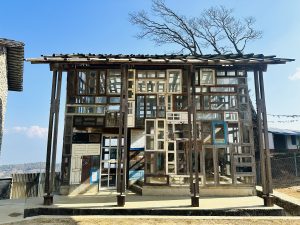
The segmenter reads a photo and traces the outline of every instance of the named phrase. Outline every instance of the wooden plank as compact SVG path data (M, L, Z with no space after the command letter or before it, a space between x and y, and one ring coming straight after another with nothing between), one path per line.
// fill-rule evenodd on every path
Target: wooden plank
M55 116L53 136L52 154L51 167L50 193L54 192L53 191L54 182L55 174L56 161L57 145L58 130L59 116L60 97L61 93L62 74L62 73L61 69L58 73L58 78L56 95L55 100L55 110L54 112Z
M266 180L265 161L264 150L263 146L262 131L262 120L261 115L262 113L261 106L260 89L258 75L258 71L256 70L254 71L255 89L256 96L257 114L257 123L258 139L258 143L260 154L261 175L261 179L263 191L263 194L267 194L266 185Z
M266 185L267 189L267 193L273 193L272 177L271 166L270 156L269 141L268 131L267 116L265 100L264 86L263 73L260 69L259 74L259 76L261 96L262 112L263 122L263 126L265 154L265 158L266 174L266 180L267 184Z
M53 124L54 113L55 103L55 95L56 91L57 75L57 70L55 70L54 72L53 70L52 87L50 105L50 113L49 118L48 133L47 148L46 159L45 178L45 186L44 190L45 194L50 195L50 165L52 148L52 144Z

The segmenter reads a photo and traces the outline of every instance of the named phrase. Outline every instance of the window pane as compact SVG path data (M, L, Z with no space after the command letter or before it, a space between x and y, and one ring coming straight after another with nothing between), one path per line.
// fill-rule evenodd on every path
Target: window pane
M175 96L174 102L174 106L176 111L179 110L179 111L183 110L187 110L187 96L177 96L179 95Z
M171 92L180 92L181 88L181 75L179 71L171 71L169 72L168 87L168 91Z
M100 97L96 97L96 103L103 104L107 103L107 98L102 96Z
M110 70L109 72L108 81L108 85L107 89L109 94L120 94L121 92L121 74L119 70Z
M99 84L99 93L101 94L105 94L105 79L106 75L105 71L100 71Z
M97 75L96 71L90 71L88 78L88 81L87 94L96 94L97 77Z
M200 85L210 85L214 84L214 77L213 77L214 75L212 70L201 70L200 77Z
M151 118L156 117L156 110L157 100L156 96L152 96L152 95L150 96L146 96L146 117Z
M78 94L85 94L86 86L86 72L84 72L80 71L78 77Z
M226 138L227 140L226 133L226 127L225 123L214 123L213 121L213 135L214 133L213 138L214 144L226 144Z
M224 85L234 85L238 84L238 79L236 78L218 78L217 80L217 84Z

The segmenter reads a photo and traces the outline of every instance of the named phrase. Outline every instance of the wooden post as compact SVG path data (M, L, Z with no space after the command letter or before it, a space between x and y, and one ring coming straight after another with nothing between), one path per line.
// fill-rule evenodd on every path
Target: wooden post
M123 66L122 71L124 77L123 82L124 87L123 100L124 101L123 105L124 109L123 112L124 117L123 122L124 122L123 126L124 134L124 148L123 167L122 188L122 194L125 195L126 186L127 178L127 162L128 154L127 150L128 146L127 140L128 136L127 122L128 116L128 92L127 88L128 80L128 68L127 66Z
M59 118L60 97L61 93L62 71L63 70L59 70L58 76L57 89L55 100L55 112L54 110L55 117L54 124L53 139L52 152L51 169L50 190L49 188L51 194L53 191L55 176L56 159L57 147L58 128Z
M195 72L193 67L192 65L190 69L192 80L192 104L191 109L193 116L193 122L192 120L193 128L193 133L192 131L193 139L193 148L194 152L195 168L195 177L194 192L192 198L192 206L195 207L199 207L199 160L198 153L197 134L196 114L196 110L195 91Z
M47 148L46 159L45 178L45 182L44 193L45 191L44 200L44 205L49 205L53 204L53 197L50 193L50 163L51 159L52 143L53 123L54 112L55 106L56 85L57 81L57 70L54 70L53 73L52 83L52 87L50 105L50 113L49 118L48 133Z
M127 116L125 117L127 114L127 106L125 106L129 103L127 101L128 99L127 94L128 96L127 85L127 73L128 69L127 66L122 65L121 68L121 76L122 80L121 85L121 89L120 110L119 131L118 142L118 159L117 180L118 183L117 188L117 193L118 191L117 200L117 205L120 206L124 206L125 204L125 191L126 167L127 159L124 157L127 157ZM122 138L124 138L124 142L123 146L122 148ZM123 164L123 170L121 167ZM123 148L123 155L122 153L122 149ZM126 134L126 139L125 137Z
M262 76L262 71L260 71L254 70L255 88L256 95L257 113L257 127L259 138L258 136L260 156L261 176L262 188L264 203L265 206L274 206L274 197L270 196L270 192L272 189L272 184L271 179L272 181L271 173L270 156L267 152L268 146L268 136L266 113L265 109L264 90ZM264 127L264 141L263 136L262 130ZM267 162L269 159L269 163Z
M264 156L265 162L266 182L266 195L264 199L265 205L266 206L273 206L274 204L274 197L269 194L272 194L273 192L272 171L271 170L270 152L269 145L268 130L267 117L265 99L264 86L263 73L260 69L259 74L260 93L261 95L261 103L263 122L264 142Z
M190 182L190 189L191 197L194 196L193 174L193 163L192 138L192 133L191 112L191 108L192 104L191 97L190 89L191 85L191 76L192 74L190 70L189 69L186 73L187 77L186 78L187 93L188 109L188 142L189 164Z

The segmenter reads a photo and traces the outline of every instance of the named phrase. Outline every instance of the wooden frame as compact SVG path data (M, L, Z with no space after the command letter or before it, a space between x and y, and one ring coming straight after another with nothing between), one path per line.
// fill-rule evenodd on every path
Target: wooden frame
M201 86L205 85L209 86L211 85L215 85L216 81L215 70L213 69L205 68L201 68L199 74L199 85ZM203 82L203 78L202 80L203 77L209 75L205 73L210 72L211 74L211 76L212 78L210 83Z

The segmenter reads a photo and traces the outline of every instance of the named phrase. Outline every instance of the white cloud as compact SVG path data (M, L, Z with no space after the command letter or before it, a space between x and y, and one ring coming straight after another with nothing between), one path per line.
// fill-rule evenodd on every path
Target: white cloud
M300 80L300 70L299 66L296 70L296 72L292 75L288 77L290 81L291 79L292 81L295 80Z
M34 125L29 127L25 127L17 126L12 128L11 130L15 133L21 133L25 134L30 138L45 138L47 137L47 133L48 129L44 127L41 127L37 125Z

